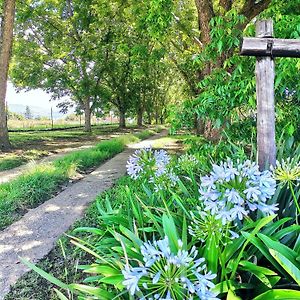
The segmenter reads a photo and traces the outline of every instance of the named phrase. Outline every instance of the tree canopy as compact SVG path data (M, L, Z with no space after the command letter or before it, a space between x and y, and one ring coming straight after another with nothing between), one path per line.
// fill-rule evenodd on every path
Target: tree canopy
M275 22L275 35L280 38L299 38L299 0L286 2L272 0L187 0L183 1L161 0L142 1L132 0L89 0L85 1L73 0L60 1L56 0L39 1L35 0L27 0L18 2L17 10L14 43L13 60L10 72L11 79L19 89L31 89L40 88L48 92L64 111L73 106L79 111L85 111L85 130L91 131L90 117L93 112L117 111L120 118L120 126L125 128L125 119L129 116L134 117L139 124L172 120L175 127L196 127L209 138L219 129L231 126L233 136L235 127L248 132L254 130L251 124L255 123L255 80L254 73L255 59L240 56L239 51L241 36L254 36L254 21L261 18L273 18ZM299 112L299 61L291 59L276 59L276 91L278 131L284 130L289 134L295 134ZM287 120L287 114L292 116Z

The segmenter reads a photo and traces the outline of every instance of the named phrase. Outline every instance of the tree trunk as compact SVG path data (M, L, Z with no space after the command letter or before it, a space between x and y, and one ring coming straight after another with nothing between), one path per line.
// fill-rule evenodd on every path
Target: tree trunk
M0 150L4 151L10 149L10 144L8 135L6 106L5 104L7 87L7 83L9 64L10 57L12 48L13 36L13 32L15 9L15 0L5 0L3 4L3 15L1 27L0 48Z
M147 120L148 118L147 122L150 126L151 125L152 117L151 112L148 112L147 115Z
M91 110L89 98L88 97L85 101L84 106L85 122L85 131L87 132L91 132Z
M158 125L159 119L159 114L158 109L156 109L155 116L155 124Z
M165 123L164 116L162 113L160 119L160 124L163 125Z
M119 112L119 128L123 129L126 128L126 122L125 111L121 110Z
M137 112L137 125L140 127L144 126L143 125L143 110L139 108Z
M199 136L204 134L205 130L205 121L204 121L199 117L196 115L195 118L195 122L196 134Z

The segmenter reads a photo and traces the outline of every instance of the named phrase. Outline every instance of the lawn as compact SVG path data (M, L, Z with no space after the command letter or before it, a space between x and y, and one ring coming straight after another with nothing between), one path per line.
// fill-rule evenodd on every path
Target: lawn
M117 125L102 125L98 126L94 126L91 133L84 132L82 128L54 131L11 132L10 137L13 149L10 153L0 153L0 172L6 170L12 169L32 160L37 160L52 153L58 153L67 150L85 145L93 145L100 141L121 135L127 133L137 133L142 130L130 126L127 130L118 130ZM145 134L146 134L146 131L141 131Z

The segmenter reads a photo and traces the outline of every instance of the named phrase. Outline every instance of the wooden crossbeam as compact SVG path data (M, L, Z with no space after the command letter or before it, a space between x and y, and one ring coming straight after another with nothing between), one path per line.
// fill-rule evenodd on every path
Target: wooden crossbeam
M280 57L291 57L300 58L300 40L298 39L292 40L294 39L287 39L265 38L261 38L255 37L257 38L243 38L243 41L241 49L241 55L248 56L257 56L265 57L263 56Z

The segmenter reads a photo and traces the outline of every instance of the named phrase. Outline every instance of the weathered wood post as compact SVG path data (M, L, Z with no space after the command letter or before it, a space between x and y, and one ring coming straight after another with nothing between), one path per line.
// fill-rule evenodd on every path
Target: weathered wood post
M256 38L243 38L243 42L241 51L241 55L252 56L256 56L256 83L257 105L257 136L258 158L258 162L261 170L268 169L271 165L275 165L276 161L275 125L274 81L275 77L275 70L274 57L300 57L300 40L286 39L277 39L273 37L273 20L263 20L256 23Z
M257 108L257 131L258 163L261 170L268 169L270 165L276 166L276 153L275 130L275 99L274 91L275 69L274 60L272 56L272 43L267 43L267 51L269 51L270 56L257 57L256 64L256 86ZM273 38L273 20L265 20L257 22L256 27L256 36L259 38Z

